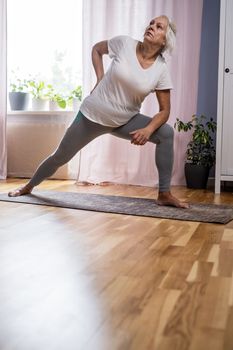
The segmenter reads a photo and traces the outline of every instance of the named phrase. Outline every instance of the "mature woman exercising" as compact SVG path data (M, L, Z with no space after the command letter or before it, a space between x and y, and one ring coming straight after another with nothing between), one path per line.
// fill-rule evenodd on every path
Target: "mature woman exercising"
M54 173L58 168L66 163L79 151L92 140L101 135L108 133L118 137L130 140L132 144L143 146L149 141L156 144L156 151L155 160L159 176L159 191L156 203L160 205L171 205L176 207L187 208L189 204L181 202L170 193L170 186L173 163L173 128L166 123L170 113L170 97L171 81L167 66L162 54L166 50L172 50L175 43L175 27L165 15L152 19L144 33L143 41L138 41L128 36L119 36L95 44L92 50L92 59L97 79L97 83L89 96L85 98L75 119L69 127L55 152L42 162L31 179L26 185L9 192L8 196L18 196L31 193L32 189ZM155 92L159 105L159 112L152 118L139 113L142 102L151 92ZM108 71L104 73L102 56L107 53L113 60Z

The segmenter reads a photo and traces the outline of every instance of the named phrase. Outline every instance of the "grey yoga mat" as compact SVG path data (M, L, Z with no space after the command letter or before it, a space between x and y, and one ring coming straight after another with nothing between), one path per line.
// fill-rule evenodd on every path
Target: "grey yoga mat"
M206 204L190 204L190 209L183 209L166 206L162 206L156 205L154 199L108 195L70 192L48 191L35 190L32 194L18 197L8 197L7 193L0 193L0 201L13 202L60 207L91 211L111 213L141 216L159 218L173 219L189 221L193 221L225 224L232 220L233 220L233 207L224 205Z

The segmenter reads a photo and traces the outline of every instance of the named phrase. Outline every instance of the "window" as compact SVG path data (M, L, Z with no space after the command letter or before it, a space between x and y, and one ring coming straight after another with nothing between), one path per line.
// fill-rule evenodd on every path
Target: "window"
M52 85L55 90L66 96L76 87L81 84L82 78L82 0L8 0L8 69L8 87L12 83L23 81L35 80L45 82L45 85Z

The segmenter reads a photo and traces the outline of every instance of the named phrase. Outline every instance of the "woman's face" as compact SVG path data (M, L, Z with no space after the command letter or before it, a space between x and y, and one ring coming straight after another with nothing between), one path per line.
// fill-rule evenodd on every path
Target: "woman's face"
M146 28L144 35L144 41L150 42L151 44L155 44L161 46L159 47L164 47L166 43L166 36L168 24L168 19L164 16L163 16L152 19L149 24Z

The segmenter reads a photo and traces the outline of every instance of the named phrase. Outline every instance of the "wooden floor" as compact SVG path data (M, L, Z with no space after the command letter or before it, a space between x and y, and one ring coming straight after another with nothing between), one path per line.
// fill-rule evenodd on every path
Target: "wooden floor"
M224 225L109 214L15 203L0 202L0 350L184 350L233 350L233 222ZM153 188L117 185L99 186L78 186L72 181L50 181L43 182L38 188L45 189L146 197L152 198L156 195ZM212 190L189 190L185 188L174 188L173 193L182 199L194 202L219 203L233 204L232 191L215 196ZM6 181L0 181L0 191L4 193L22 183L26 180L10 179Z

